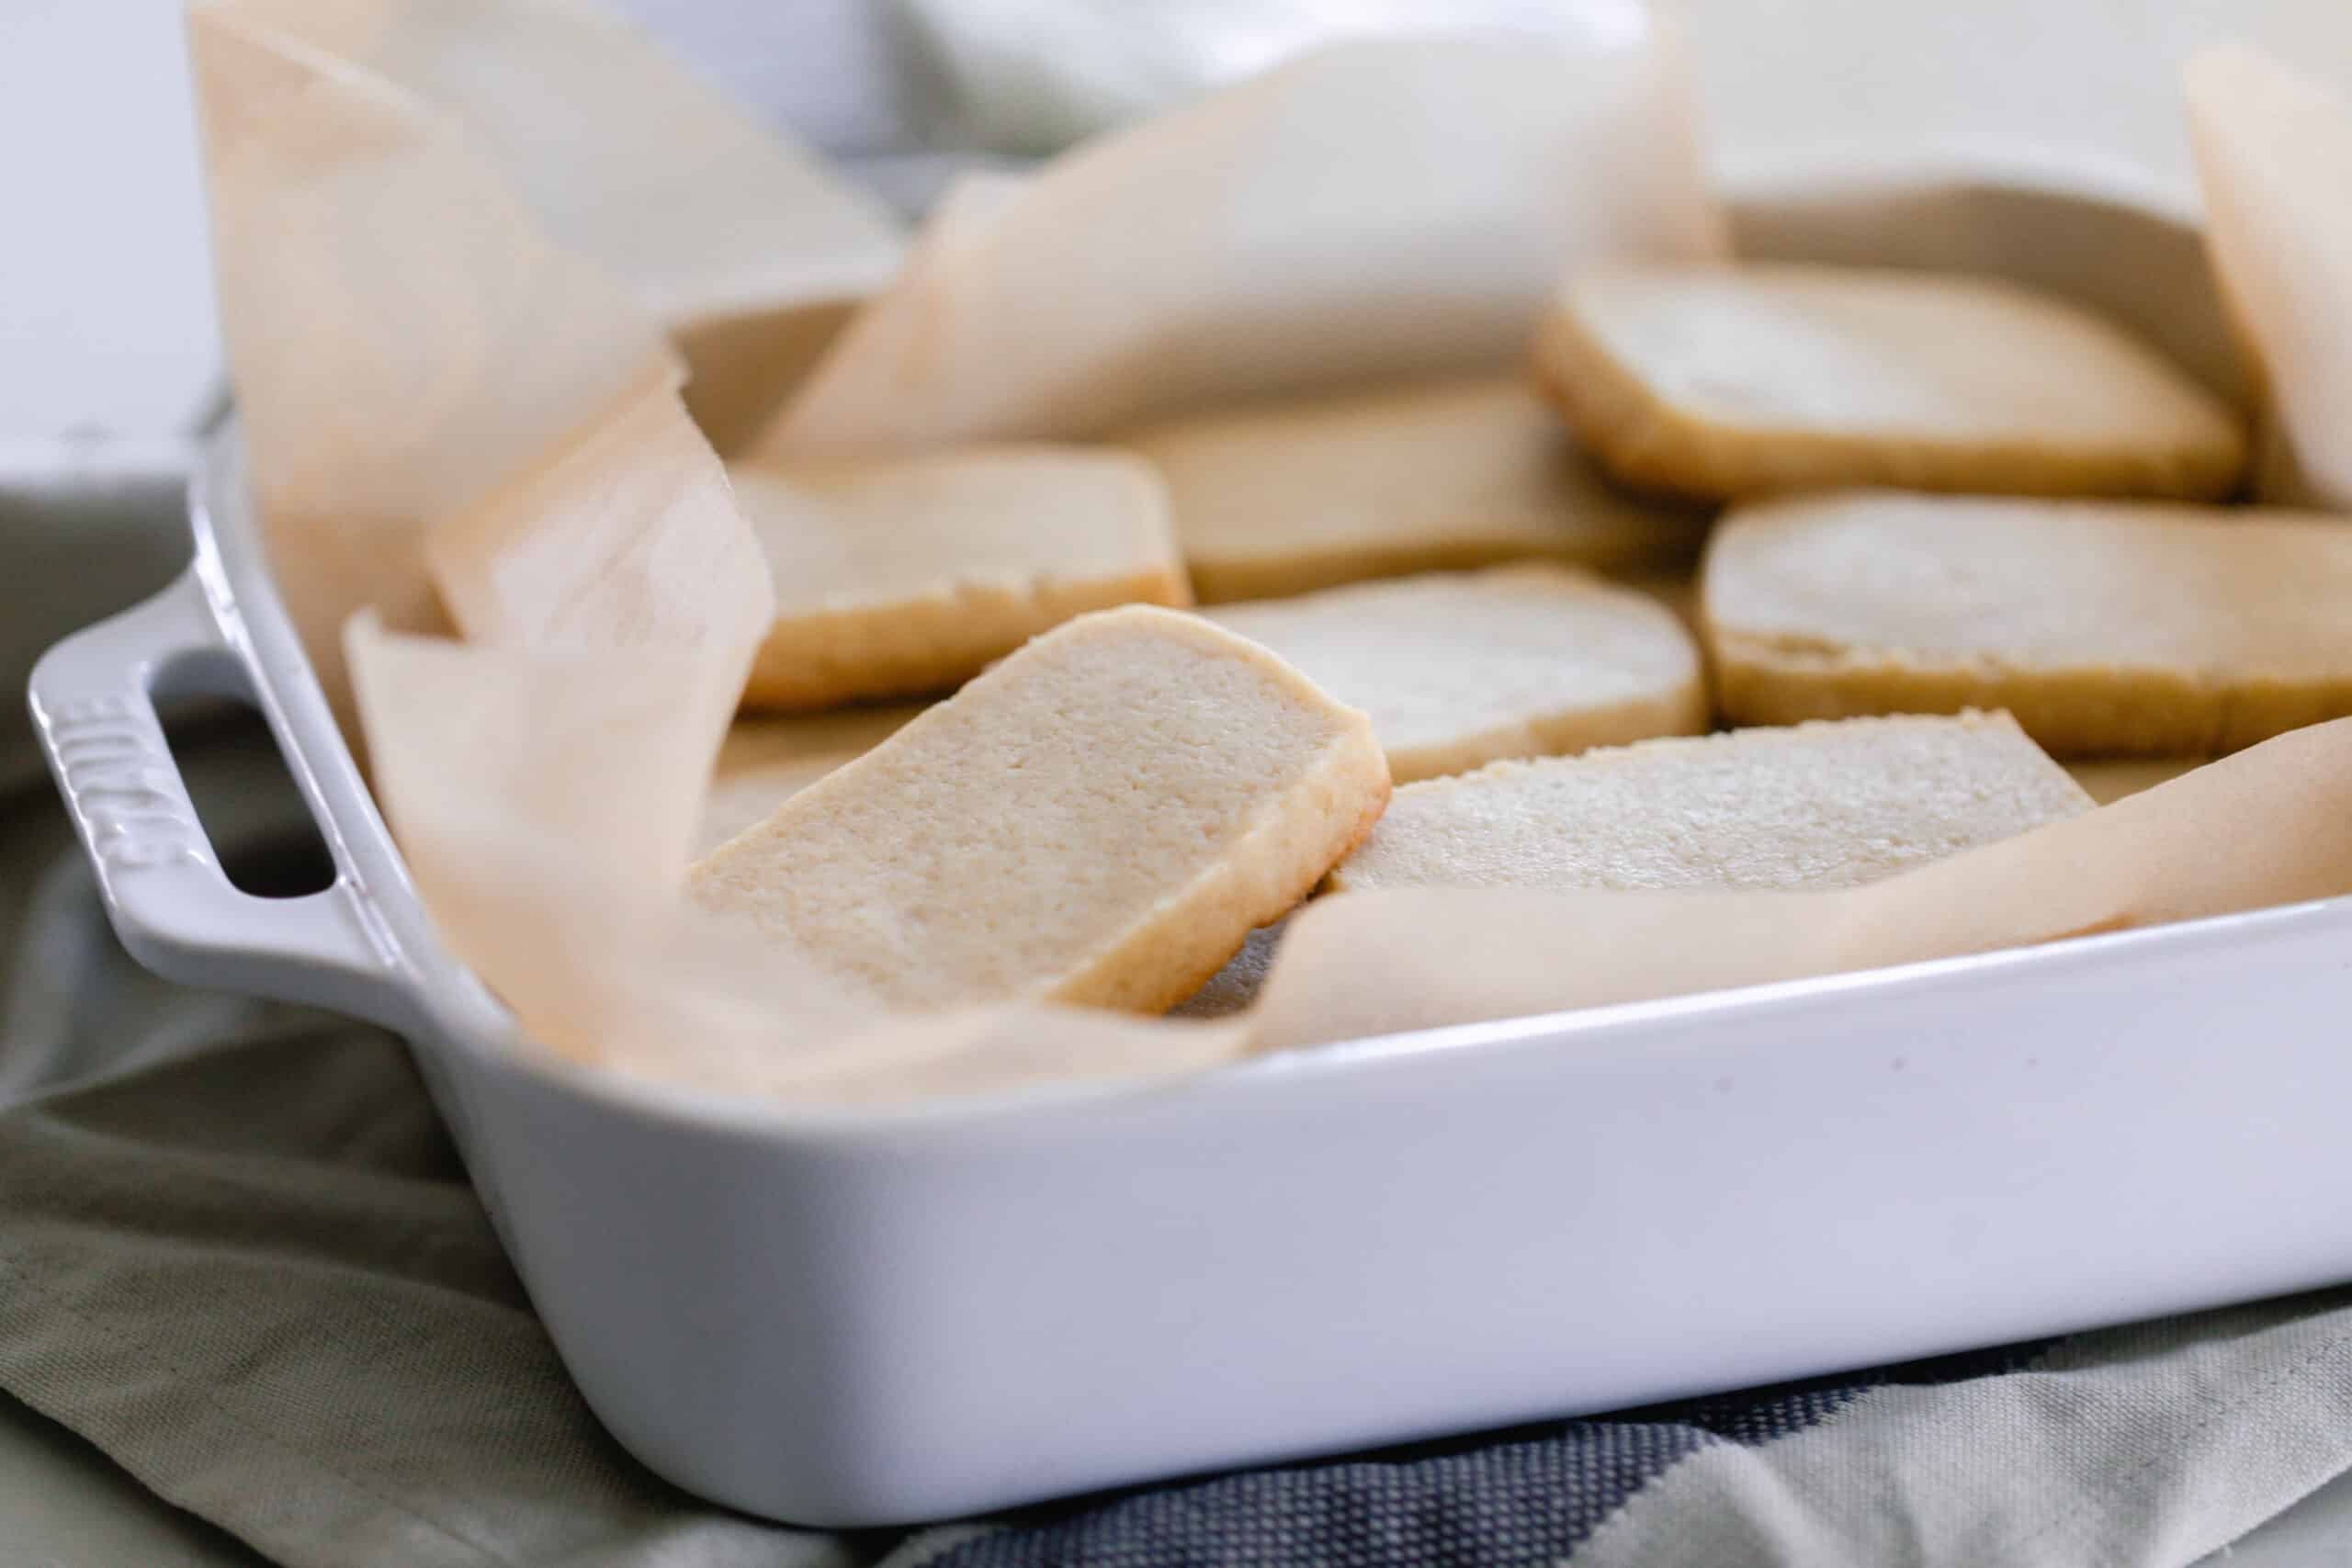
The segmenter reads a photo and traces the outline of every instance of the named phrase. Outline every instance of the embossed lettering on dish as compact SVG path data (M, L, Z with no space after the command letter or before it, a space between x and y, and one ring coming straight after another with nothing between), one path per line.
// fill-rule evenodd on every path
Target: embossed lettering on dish
M72 803L85 822L94 852L117 868L210 863L209 849L178 780L159 730L144 708L126 697L79 698L48 712L46 721Z

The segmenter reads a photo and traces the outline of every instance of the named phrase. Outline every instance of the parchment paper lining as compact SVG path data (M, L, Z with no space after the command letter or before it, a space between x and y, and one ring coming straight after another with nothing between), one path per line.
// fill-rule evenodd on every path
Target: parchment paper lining
M546 1047L575 1058L761 1096L858 1103L1197 1069L1246 1052L1966 953L2352 891L2352 720L2293 733L2089 814L1882 882L1839 892L1674 895L1425 891L1339 897L1294 917L1259 1003L1237 1021L1149 1021L1016 1004L922 1018L847 1001L785 954L686 913L676 896L704 786L768 608L764 574L747 573L724 476L677 410L675 357L627 289L547 238L454 127L391 85L215 6L194 17L224 312L275 565L332 691L347 661L381 799L435 922ZM772 441L781 448L889 446L977 434L1058 434L1148 412L1164 387L1190 400L1491 350L1512 335L1569 254L1717 254L1722 224L1701 189L1681 68L1653 28L1597 26L1565 54L1483 45L1356 45L1304 62L1076 155L1030 182L970 186L928 233L904 284L867 312ZM2288 316L2248 306L2289 412L2304 383L2276 323L2352 299L2341 269L2302 271ZM477 642L437 639L426 539ZM2220 68L2192 79L2209 122L2245 112ZM2312 236L2284 221L2230 236L2271 259ZM519 539L537 564L519 595L494 581ZM619 476L647 521L640 534L612 505ZM2211 164L2226 182L2238 147L2222 125ZM1559 186L1510 217L1535 177ZM1376 243L1440 231L1443 247ZM1342 324L1305 295L1344 299Z

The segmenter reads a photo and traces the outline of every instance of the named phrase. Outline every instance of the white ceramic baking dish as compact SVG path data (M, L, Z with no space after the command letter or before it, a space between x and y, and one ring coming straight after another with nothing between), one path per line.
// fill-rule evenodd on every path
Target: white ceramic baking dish
M193 486L194 567L175 588L56 647L31 682L36 720L123 942L166 976L313 1001L382 1021L406 1036L531 1295L591 1405L630 1450L678 1484L743 1509L813 1525L864 1526L946 1517L1121 1483L1623 1405L2314 1286L2352 1275L2352 1217L2333 1188L2352 1089L2352 899L1840 978L1415 1034L1252 1061L1181 1083L1068 1090L885 1112L809 1112L616 1080L547 1059L437 942L273 592L230 435ZM2219 376L2226 355L2191 220L2177 202L2101 176L1973 161L1822 179L1751 170L1738 210L1751 250L2002 270L2103 298ZM153 694L191 689L244 694L265 713L340 869L329 891L274 903L232 891L214 862L156 724Z

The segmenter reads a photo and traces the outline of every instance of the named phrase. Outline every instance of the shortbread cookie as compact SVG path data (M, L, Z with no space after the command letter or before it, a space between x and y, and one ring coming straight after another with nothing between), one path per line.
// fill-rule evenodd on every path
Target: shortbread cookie
M701 856L768 816L786 799L830 773L874 749L922 710L920 704L848 707L821 714L739 717L723 743L705 798L695 837L695 855Z
M1498 763L1474 773L1403 787L1364 845L1331 875L1334 891L1433 886L1655 889L1832 886L1861 883L2086 810L2090 798L2004 714L1897 717L1733 731L1698 739L1662 739L1564 759Z
M1603 467L1623 480L1668 492L1719 499L1852 484L2021 494L2220 498L2235 488L2247 459L2246 435L2235 412L2156 352L2089 310L2010 284L1951 275L1780 265L1710 268L1602 268L1577 275L1562 288L1538 333L1539 378Z
M1135 602L1182 606L1191 600L1170 526L1165 490L1150 466L1125 453L1037 445L1010 445L871 462L730 468L738 501L767 555L777 598L776 620L752 671L744 702L754 708L807 709L866 698L917 695L951 688L1045 629L1091 610Z
M2311 722L2352 714L2352 520L2273 510L2003 501L1869 492L1790 500L1742 509L1725 521L1708 554L1702 611L1722 710L1736 723L1784 723L1807 717L2004 706L2051 752L2066 756L2218 754Z
M1204 613L1218 624L1264 644L1341 701L1369 713L1396 783L1465 771L1502 758L1552 755L1705 729L1710 711L1697 647L1671 612L1645 595L1568 568L1525 565L1353 585L1293 598L1227 606Z
M1240 948L1252 930L1281 916L1363 836L1389 796L1388 774L1369 722L1261 648L1190 615L1131 606L1082 619L1037 639L859 759L810 785L693 868L689 895L703 908L741 920L854 990L891 1005L922 1008L1028 998L1159 1011L1189 996Z
M1534 392L1516 376L1437 382L1258 405L1133 432L1127 444L1157 465L1166 480L1194 591L1204 603L1294 594L1357 580L1536 558L1608 569L1661 568L1694 557L1705 534L1703 513L1629 497L1608 487Z

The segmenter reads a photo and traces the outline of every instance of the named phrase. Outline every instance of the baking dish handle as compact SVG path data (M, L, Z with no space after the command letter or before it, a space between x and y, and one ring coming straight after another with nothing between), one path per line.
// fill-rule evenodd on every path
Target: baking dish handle
M157 694L253 697L243 666L221 629L200 579L193 568L170 587L129 611L84 629L50 649L31 673L29 699L36 732L91 863L111 923L123 945L141 964L174 981L310 1002L382 1020L398 992L392 976L393 946L377 925L339 854L336 882L319 893L289 898L255 897L232 886L220 865L172 754L154 706Z

